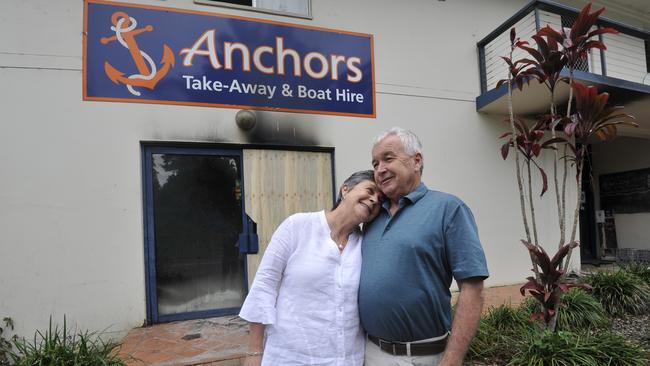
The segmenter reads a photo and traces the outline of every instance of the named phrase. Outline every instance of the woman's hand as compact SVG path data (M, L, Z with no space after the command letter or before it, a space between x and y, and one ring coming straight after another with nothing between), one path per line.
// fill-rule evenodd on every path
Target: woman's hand
M250 328L249 333L249 350L246 354L246 357L244 362L244 366L260 366L261 364L263 353L263 339L264 335L265 325L258 323L249 323Z

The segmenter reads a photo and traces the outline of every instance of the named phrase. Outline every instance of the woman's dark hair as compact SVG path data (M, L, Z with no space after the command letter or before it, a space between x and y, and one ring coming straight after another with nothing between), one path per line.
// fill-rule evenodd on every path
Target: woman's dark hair
M365 170L361 171L358 171L354 173L344 181L340 189L339 190L337 199L334 205L333 209L337 208L342 200L342 191L343 187L347 187L349 191L350 190L363 181L368 180L374 183L374 174L373 170Z

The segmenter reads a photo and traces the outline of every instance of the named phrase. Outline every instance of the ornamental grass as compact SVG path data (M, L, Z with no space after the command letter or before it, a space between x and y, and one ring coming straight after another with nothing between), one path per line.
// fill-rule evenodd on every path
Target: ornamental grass
M650 304L650 288L646 282L632 273L622 269L614 272L600 272L587 275L584 280L592 287L591 293L601 304L606 312L614 317L641 314L647 311Z
M53 326L50 316L49 328L43 332L37 329L33 339L15 338L11 340L12 347L4 350L8 357L8 365L23 366L45 365L68 366L124 366L125 364L117 355L117 343L102 340L97 333L85 331L81 332L73 331L68 328L65 316L63 327Z
M638 345L630 342L619 336L612 333L581 333L562 331L556 332L546 331L542 333L528 333L524 348L511 359L508 365L529 366L566 366L570 365L581 366L599 366L606 365L629 366L646 366L650 361L647 352Z

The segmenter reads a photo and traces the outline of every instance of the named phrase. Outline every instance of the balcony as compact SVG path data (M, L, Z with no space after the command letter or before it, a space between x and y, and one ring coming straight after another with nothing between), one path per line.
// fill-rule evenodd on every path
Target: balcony
M576 79L586 84L599 86L599 90L609 92L613 103L626 105L627 111L641 120L650 120L650 33L606 18L602 18L597 22L597 27L611 27L617 29L620 34L603 34L601 40L607 45L607 50L594 49L585 61L573 74ZM530 3L483 39L477 45L478 49L481 85L481 94L476 99L476 107L479 112L494 114L507 114L507 85L496 88L497 81L507 78L507 66L500 57L509 54L509 31L514 26L518 36L534 45L531 36L548 24L558 31L562 26L571 27L580 10L542 0L538 0ZM512 95L518 114L532 115L546 112L549 104L549 95L545 86L532 81L523 94L517 90ZM556 101L564 101L568 98L569 90L567 84L563 83L557 91ZM650 137L650 123L645 123L640 130L631 133ZM512 58L517 59L528 55L523 50L516 50ZM564 70L564 76L568 76L568 70ZM591 10L599 8L595 6Z

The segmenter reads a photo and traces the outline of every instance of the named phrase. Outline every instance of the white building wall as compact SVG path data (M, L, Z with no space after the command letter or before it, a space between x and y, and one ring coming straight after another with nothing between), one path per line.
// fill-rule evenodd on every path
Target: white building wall
M607 76L643 84L650 84L650 79L647 68L645 56L645 43L642 39L624 34L604 34L603 40L607 46L607 50L605 51L606 69Z
M614 215L616 226L618 248L626 248L650 250L650 228L648 228L648 222L650 222L650 213L639 213L635 214L620 214Z
M144 322L146 316L141 152L140 141L263 143L282 137L285 144L335 146L336 181L340 183L352 171L370 167L370 145L374 136L395 124L416 131L424 142L424 180L431 188L447 191L463 198L474 211L491 270L488 286L521 282L530 272L529 256L518 240L523 236L512 161L500 161L498 136L507 129L500 116L481 115L475 111L475 97L480 94L476 42L525 5L526 0L437 1L313 1L313 21L193 4L190 0L138 1L145 4L232 14L374 34L377 119L265 112L260 114L260 127L271 134L254 138L238 130L234 122L235 109L82 101L82 77L81 70L83 5L82 1L10 0L0 4L0 99L2 118L0 125L0 153L3 163L0 196L0 316L11 316L16 322L18 334L31 335L36 328L44 328L51 314L56 321L65 315L82 328L123 332ZM537 206L541 241L552 252L557 245L553 201L550 196Z
M602 143L593 145L592 153L593 161L593 174L595 182L595 197L596 209L600 209L600 200L598 194L598 176L605 174L650 168L650 139L625 137L616 139L606 144ZM616 236L618 248L650 249L650 212L627 214L614 213L614 217L616 229Z

